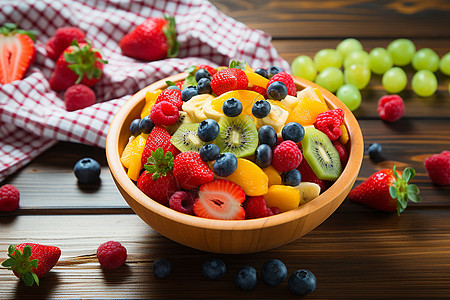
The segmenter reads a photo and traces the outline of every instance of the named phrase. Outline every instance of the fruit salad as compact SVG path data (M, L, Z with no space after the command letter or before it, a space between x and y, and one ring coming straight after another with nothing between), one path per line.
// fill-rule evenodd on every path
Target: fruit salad
M292 210L311 201L325 191L340 175L348 159L348 133L344 123L344 111L340 109L329 109L319 90L310 86L298 91L291 75L277 67L253 69L245 63L232 61L229 67L212 68L206 65L193 66L186 71L190 74L181 82L167 82L168 87L162 90L148 91L145 96L145 104L138 119L133 120L130 125L130 137L121 156L121 161L130 179L134 181L139 189L155 201L183 213L211 219L238 220L266 217Z

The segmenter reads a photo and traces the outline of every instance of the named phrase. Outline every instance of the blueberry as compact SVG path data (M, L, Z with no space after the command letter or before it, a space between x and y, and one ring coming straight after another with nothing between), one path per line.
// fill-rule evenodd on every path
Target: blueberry
M255 74L256 73L268 79L268 72L267 70L262 68L259 68L255 70Z
M164 258L159 258L155 260L153 264L152 269L155 275L160 278L164 278L168 276L171 272L171 265L170 261Z
M268 116L271 110L271 105L268 101L264 100L259 100L255 102L252 107L252 113L254 117L259 118L264 118Z
M237 166L237 159L235 155L231 153L226 152L219 155L214 164L214 171L217 175L222 177L226 177L230 175L236 170Z
M370 158L370 159L375 160L381 157L382 149L382 148L381 144L377 143L374 143L369 145L367 152Z
M139 123L140 125L140 119L134 119L131 123L129 128L130 132L131 135L136 136L140 134L140 128Z
M83 158L78 161L75 165L73 169L75 175L80 183L85 184L94 183L98 181L101 172L101 168L99 163L95 160L91 158Z
M269 285L274 286L278 285L284 281L287 276L287 269L284 263L277 259L273 259L266 262L263 266L261 270L261 276L264 282L268 284Z
M301 180L301 173L296 169L294 169L289 171L281 173L281 177L284 184L290 186L296 186L300 184Z
M199 94L196 86L189 86L185 88L184 88L181 93L181 100L185 102L189 100L193 97Z
M295 142L296 143L300 142L303 138L304 137L305 131L302 125L296 122L290 122L283 127L282 132L281 131L283 140L291 140Z
M203 146L202 146L199 151L200 157L204 162L215 160L217 159L220 153L220 151L219 147L215 144L207 144Z
M218 136L220 129L220 127L216 120L210 119L205 119L199 124L198 129L198 136L202 141L207 142L212 141Z
M198 82L197 87L198 93L201 94L211 93L212 92L211 85L211 80L207 78L201 78Z
M255 156L255 163L262 168L266 168L267 167L271 164L272 160L272 149L269 145L265 144L260 144L256 149L254 154Z
M205 261L202 265L202 272L205 277L209 279L213 279L214 280L222 278L225 275L226 271L226 266L224 262L220 259L216 258L212 258Z
M309 294L315 290L317 283L316 278L313 273L308 270L296 270L289 278L288 283L290 291L297 295L304 296Z
M141 119L139 123L139 129L141 133L148 134L150 133L155 125L151 120L150 117L150 115L147 115L147 116Z
M198 83L201 80L199 79L206 78L211 79L211 75L207 70L202 68L202 69L197 70L195 74L195 78Z
M279 81L274 81L268 86L267 90L267 94L270 99L277 100L281 100L285 98L288 94L288 90L286 86L283 82Z
M279 73L284 71L284 70L278 67L274 66L273 66L268 69L268 77L269 79L273 77L275 75Z
M258 131L258 137L260 144L266 144L273 148L277 142L277 134L275 130L272 126L268 125L263 125Z
M175 85L171 85L166 88L168 89L175 89L181 91L181 89L177 86Z
M235 117L239 115L242 111L243 110L243 106L241 102L238 99L234 98L230 98L226 100L225 101L222 108L225 115L229 117Z
M238 269L234 275L234 281L238 288L247 291L254 289L257 283L257 273L255 268L249 266L245 266L239 269Z

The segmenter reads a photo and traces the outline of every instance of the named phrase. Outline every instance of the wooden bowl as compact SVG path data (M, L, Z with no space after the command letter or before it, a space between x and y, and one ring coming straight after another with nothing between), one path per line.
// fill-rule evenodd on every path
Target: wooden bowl
M251 253L270 249L284 245L293 241L308 233L319 225L331 215L345 199L353 185L359 172L362 161L364 148L362 134L358 123L351 111L331 93L315 84L302 78L294 78L298 90L303 89L307 86L318 87L331 108L342 108L345 112L345 122L350 136L349 160L339 179L327 190L310 202L293 210L265 218L235 221L206 219L181 213L171 209L151 199L138 189L133 181L128 178L125 170L120 161L120 157L129 137L129 126L133 119L140 118L140 113L145 103L144 97L147 91L165 88L167 79L174 82L182 80L186 77L187 73L181 73L154 83L137 92L127 102L119 111L111 123L107 137L106 146L106 153L108 162L114 181L123 197L138 216L156 231L168 238L184 245L201 250L217 253Z

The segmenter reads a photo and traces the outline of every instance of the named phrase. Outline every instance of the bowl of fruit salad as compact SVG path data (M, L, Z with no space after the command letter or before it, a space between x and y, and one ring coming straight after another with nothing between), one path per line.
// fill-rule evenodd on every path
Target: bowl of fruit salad
M363 158L363 138L357 121L349 109L331 93L310 81L290 75L277 67L255 70L244 64L230 64L230 67L212 68L208 66L194 66L186 71L151 84L133 95L118 112L111 123L106 142L106 155L113 179L123 197L138 216L156 231L175 242L197 249L217 253L251 253L279 247L300 238L325 221L343 202L356 180Z

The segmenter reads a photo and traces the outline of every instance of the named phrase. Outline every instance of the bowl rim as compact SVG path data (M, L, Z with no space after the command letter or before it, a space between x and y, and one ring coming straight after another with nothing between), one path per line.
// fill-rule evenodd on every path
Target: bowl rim
M237 220L220 220L204 218L185 214L174 210L153 200L142 192L128 176L120 160L119 154L121 150L118 148L120 135L123 125L122 123L132 111L134 107L144 100L146 92L167 87L167 81L177 82L187 77L188 73L180 73L160 80L147 86L134 94L118 111L111 122L106 139L106 153L108 165L116 183L133 199L146 208L163 217L185 225L204 229L221 230L253 230L276 226L300 219L327 205L342 192L349 189L349 185L354 183L354 178L358 175L362 162L364 150L364 144L361 129L353 113L333 94L315 83L299 77L293 76L297 88L304 88L308 86L319 89L330 108L340 108L344 110L345 114L344 122L347 128L351 144L348 162L340 176L328 189L313 200L292 210L268 217L255 219Z

